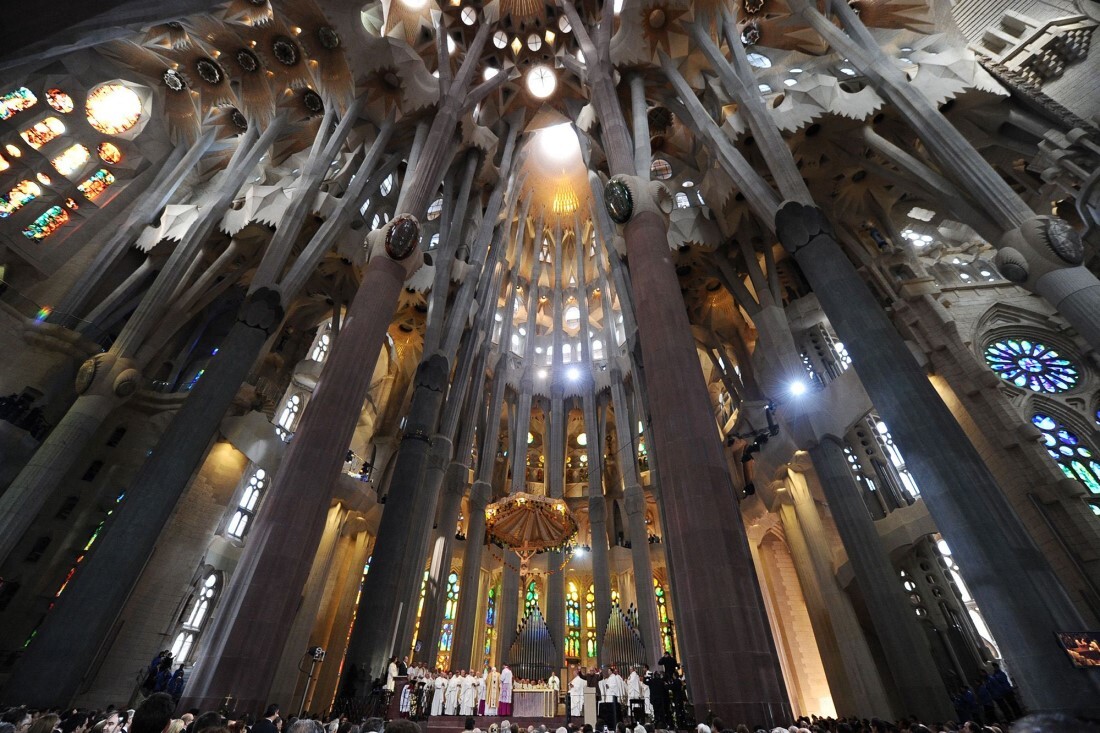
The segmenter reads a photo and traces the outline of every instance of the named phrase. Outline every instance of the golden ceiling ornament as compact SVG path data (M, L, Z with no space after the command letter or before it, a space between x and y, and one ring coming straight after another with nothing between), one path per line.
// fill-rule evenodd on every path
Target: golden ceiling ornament
M566 550L576 537L578 526L576 521L564 500L517 491L489 505L485 508L486 528L489 537L516 553L520 559L520 573L527 575L530 559L537 553L555 550Z

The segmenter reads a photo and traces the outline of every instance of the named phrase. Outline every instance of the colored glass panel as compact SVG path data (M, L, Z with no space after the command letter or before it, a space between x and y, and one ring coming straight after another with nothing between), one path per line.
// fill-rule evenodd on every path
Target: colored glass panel
M100 133L111 135L118 135L134 127L140 119L142 112L141 100L133 90L121 84L105 84L93 90L88 96L86 104L86 114L89 124Z
M53 206L48 209L23 231L24 236L35 241L39 241L49 236L59 228L69 221L70 217L68 211L59 206Z
M7 120L13 117L20 112L32 107L37 103L37 99L33 93L25 87L20 87L1 96L0 97L0 120Z
M29 180L22 180L11 189L6 196L0 196L0 218L5 218L18 210L42 194L42 188L36 183Z
M42 119L20 133L21 138L32 148L38 149L64 133L66 129L63 123L57 118L52 116Z
M52 159L51 163L56 170L61 174L67 176L74 175L80 171L90 158L90 151L83 145L77 144L69 147L60 154Z
M1072 362L1062 357L1059 353L1043 344L1023 339L1005 339L991 344L985 349L984 356L989 367L1002 379L1017 387L1029 389L1035 392L1054 394L1071 390L1079 382L1079 372Z
M87 198L91 201L95 201L107 188L115 182L115 176L106 169L99 169L90 177L82 183L78 185L78 190Z

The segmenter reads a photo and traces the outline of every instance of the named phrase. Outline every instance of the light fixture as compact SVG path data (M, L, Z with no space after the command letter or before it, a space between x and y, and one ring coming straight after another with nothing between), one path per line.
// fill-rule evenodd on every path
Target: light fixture
M792 396L800 396L806 393L807 389L806 383L802 380L793 380L789 386L789 391Z
M575 367L572 367L567 370L566 374L567 378L573 381L577 381L580 377L580 370Z
M527 72L526 79L526 85L529 92L535 97L539 99L544 99L550 96L555 91L557 82L556 77L552 69L545 65L540 64L533 67Z
M427 0L401 0L403 5L410 9L414 10L418 10L423 8L427 4Z
M548 371L545 369L540 369L537 373L538 378L543 379L545 379L548 375Z
M577 445L583 447L587 446L587 437L586 433L580 433L576 439Z

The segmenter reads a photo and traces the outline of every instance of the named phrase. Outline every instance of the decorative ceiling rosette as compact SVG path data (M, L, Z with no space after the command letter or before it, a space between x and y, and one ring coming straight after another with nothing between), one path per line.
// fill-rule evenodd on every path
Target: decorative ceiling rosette
M279 17L268 23L251 28L241 28L241 34L248 42L247 48L251 48L263 61L265 69L273 74L271 81L277 91L280 86L296 89L310 86L314 83L308 56L299 39L302 33L299 27L288 27L285 18Z
M821 55L827 52L828 47L821 37L814 31L793 11L785 0L765 0L756 12L744 12L743 7L737 9L736 26L742 42L751 53L753 45L767 48L797 51L812 55ZM749 8L756 7L756 3L748 2Z
M199 117L198 94L188 87L187 79L180 71L176 62L164 56L130 41L111 41L96 48L101 54L143 76L152 87L158 90L156 97L163 102L164 116L168 125L170 137L173 142L192 141L197 138L199 129Z
M307 55L319 88L329 99L344 99L352 92L352 75L346 56L345 45L331 22L313 0L277 0L276 7L281 17L292 18L296 28L302 29L295 38Z
M175 62L177 70L186 78L188 87L198 93L202 112L204 116L213 108L223 106L236 106L239 102L231 87L229 71L221 61L223 54L217 49L196 41L185 49L165 52L165 56Z
M612 39L611 56L617 66L643 66L658 61L658 50L676 59L691 53L688 39L680 27L681 20L690 15L690 6L683 0L650 0L637 4L627 4L619 15L619 27Z
M196 34L205 39L210 47L218 52L217 60L230 79L237 98L236 106L249 118L262 122L269 120L273 112L274 100L268 75L265 71L264 62L252 47L250 41L237 32L250 33L251 29L240 26L231 26L205 15L197 15L194 24Z
M924 35L936 31L932 21L930 3L920 0L849 0L849 5L859 16L862 23L870 28L897 29L907 29Z
M398 119L434 106L438 100L438 82L427 69L422 58L400 39L382 37L369 39L366 44L366 52L357 70L359 81L357 92L365 95L366 115L372 119L383 119L393 111Z

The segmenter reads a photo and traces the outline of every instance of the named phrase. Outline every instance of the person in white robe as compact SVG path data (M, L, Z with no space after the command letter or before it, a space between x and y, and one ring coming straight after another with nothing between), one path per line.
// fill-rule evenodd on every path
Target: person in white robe
M474 674L464 675L460 689L460 716L473 716L477 700L477 691L475 681L481 681Z
M501 692L499 708L499 715L504 716L512 715L513 685L513 673L507 665L504 665L501 672Z
M644 701L642 695L642 681L636 668L632 668L626 683L626 695L629 702L630 715L636 720L640 721L644 714Z
M433 694L430 712L431 716L439 716L443 714L444 699L448 681L443 674L438 674L432 682Z
M489 717L494 717L498 715L499 706L501 691L501 675L495 666L491 666L486 681L485 709L484 714Z
M387 669L386 683L385 688L388 692L393 693L395 689L395 680L398 675L397 657L395 656L390 659Z
M651 692L650 685L644 682L642 683L642 690L646 720L653 721L655 716L654 709L651 698Z
M481 716L485 715L488 684L489 668L484 668L481 676L479 679L479 696L476 713L477 715Z
M550 676L548 679L548 685L549 689L556 692L560 690L560 680L556 673L552 671Z
M587 681L583 676L580 669L578 669L575 676L571 682L569 687L570 707L570 716L578 718L583 716L584 700L584 694L587 687Z
M458 674L452 675L448 682L445 694L444 715L453 716L457 714L458 708L459 693L461 686L461 676L465 673L461 669Z

